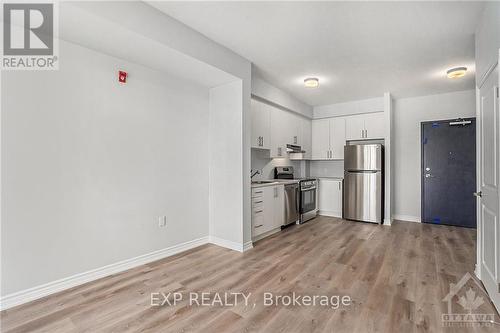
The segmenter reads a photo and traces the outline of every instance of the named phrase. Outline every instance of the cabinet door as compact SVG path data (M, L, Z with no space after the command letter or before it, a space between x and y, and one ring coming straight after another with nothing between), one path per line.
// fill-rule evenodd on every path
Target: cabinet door
M290 120L288 116L288 112L270 106L271 110L271 132L270 157L273 158L278 157L282 157L286 156L286 144L291 142L285 142L289 139L290 133L289 124Z
M312 153L312 124L311 120L304 118L302 120L301 137L300 135L302 149L307 153L303 154L305 159L311 159Z
M281 227L284 223L284 211L285 207L284 202L284 188L283 184L278 186L274 186L273 189L274 198L273 216L272 229Z
M364 115L365 119L365 139L385 139L385 118L383 112L378 112L376 113L372 113Z
M252 129L251 138L252 142L251 147L258 148L269 149L270 143L270 106L264 103L251 99L251 115Z
M342 185L341 180L327 179L320 179L319 192L319 205L320 215L339 217L343 216L342 215Z
M312 159L314 160L329 159L330 143L330 119L321 119L317 120L312 120Z
M345 118L346 124L345 123L346 131L346 140L359 140L364 139L364 132L365 126L364 115L353 115L355 116L350 116Z
M260 230L261 233L268 232L274 228L273 224L274 220L275 194L274 186L263 187L263 208L264 218L262 230Z
M288 137L288 141L285 143L287 144L302 145L303 139L301 134L302 130L302 117L301 117L290 112L287 112L289 121L288 122L289 130Z
M340 159L338 160L344 159L344 148L346 141L346 125L344 117L339 117L337 118L332 118L330 121L330 142L331 158L334 159Z

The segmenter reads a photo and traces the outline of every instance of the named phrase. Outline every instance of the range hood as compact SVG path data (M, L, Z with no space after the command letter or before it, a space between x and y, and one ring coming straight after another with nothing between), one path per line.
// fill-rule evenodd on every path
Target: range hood
M305 156L303 155L307 152L303 150L302 151L302 147L297 145L287 144L286 149L286 151L288 155L290 160L305 160Z
M301 146L289 144L287 144L286 147L286 152L290 154L297 153L304 153L306 152L302 150Z

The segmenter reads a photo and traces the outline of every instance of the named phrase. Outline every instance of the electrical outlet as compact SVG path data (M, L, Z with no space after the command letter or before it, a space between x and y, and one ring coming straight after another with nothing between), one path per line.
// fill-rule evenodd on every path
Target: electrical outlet
M160 216L158 220L158 226L161 227L165 227L166 225L166 216Z

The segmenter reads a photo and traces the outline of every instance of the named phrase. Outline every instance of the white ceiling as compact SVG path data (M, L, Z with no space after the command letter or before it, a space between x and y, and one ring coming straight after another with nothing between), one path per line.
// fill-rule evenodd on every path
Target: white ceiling
M150 2L150 4L253 62L255 73L274 85L287 91L304 102L313 106L380 96L389 90L396 98L431 94L470 89L474 88L474 31L484 3L475 2L282 2ZM452 81L445 77L445 69L463 64L472 69L465 78ZM302 81L307 75L320 77L320 89L304 89Z
M125 20L120 24L106 16L107 11L103 9L109 4L103 2L64 2L60 3L59 27L59 37L65 40L77 43L85 47L96 50L115 57L142 65L151 69L169 74L174 77L194 83L208 88L218 86L225 83L235 81L235 77L219 69L184 54L138 32L129 29ZM61 57L62 64L65 57ZM117 8L123 10L125 8Z

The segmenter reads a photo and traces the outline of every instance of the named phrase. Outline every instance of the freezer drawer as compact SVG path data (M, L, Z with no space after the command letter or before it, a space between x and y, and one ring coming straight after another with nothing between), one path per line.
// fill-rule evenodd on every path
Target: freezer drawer
M380 171L376 172L348 172L346 171L344 175L344 191L343 208L344 218L346 219L377 223L382 223L383 202L382 179L382 174Z
M382 144L367 144L365 145L346 145L344 148L344 169L347 171L359 171L368 170L372 171L375 170L379 171L382 170L383 157L382 152Z

